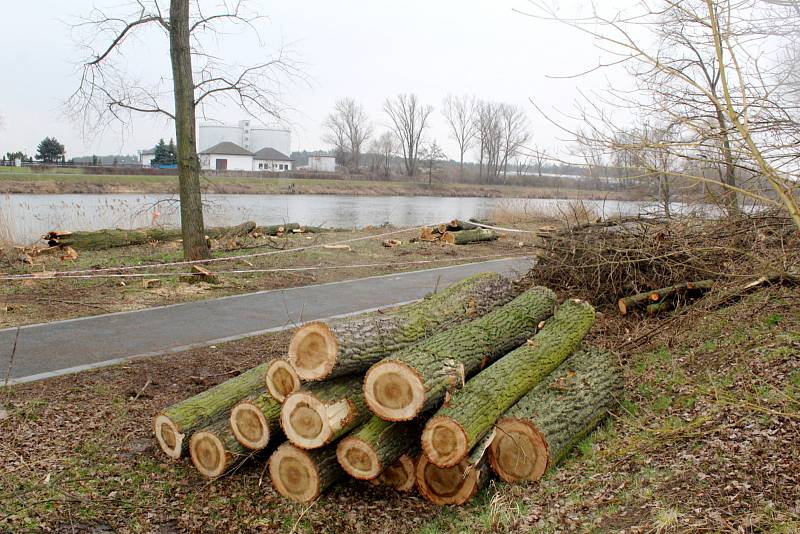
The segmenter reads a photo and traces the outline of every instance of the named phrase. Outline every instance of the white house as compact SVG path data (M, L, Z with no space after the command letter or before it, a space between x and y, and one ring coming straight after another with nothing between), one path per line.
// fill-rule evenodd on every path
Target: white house
M308 163L308 167L310 171L331 172L335 172L336 168L336 158L333 156L309 156Z
M292 161L289 157L275 149L270 147L265 147L254 153L253 168L254 171L288 171L292 170Z
M150 149L142 150L139 153L140 165L146 167L150 167L152 164L152 162L155 158L155 147Z
M229 170L252 171L254 166L254 157L253 153L234 143L225 141L208 148L199 152L199 156L202 169L223 171Z
M289 154L291 150L291 135L289 130L274 129L252 126L250 120L243 120L234 125L229 124L203 123L198 126L198 150L204 151L222 142L231 142L251 152L256 152L266 147L271 147L283 154Z

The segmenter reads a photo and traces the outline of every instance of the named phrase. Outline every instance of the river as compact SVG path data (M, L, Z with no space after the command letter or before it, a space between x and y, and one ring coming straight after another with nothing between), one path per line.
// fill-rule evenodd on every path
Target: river
M555 215L569 210L574 201L553 199L468 197L460 198L403 196L389 197L322 195L266 195L206 194L204 198L205 221L207 226L230 225L251 219L262 225L289 222L339 228L358 228L386 223L401 227L435 223L452 219L489 218L503 211ZM26 244L32 243L49 230L93 230L105 228L136 228L154 225L175 226L180 222L176 197L156 194L85 194L65 195L13 194L0 197L0 239ZM593 212L607 216L620 214L630 215L653 210L651 203L624 201L591 201L583 201Z

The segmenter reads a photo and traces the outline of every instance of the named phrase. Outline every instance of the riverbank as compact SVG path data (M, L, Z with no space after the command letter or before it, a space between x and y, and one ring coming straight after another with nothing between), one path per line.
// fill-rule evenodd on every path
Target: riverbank
M646 192L633 189L622 191L596 191L573 188L529 187L510 185L492 185L440 183L428 184L424 182L362 180L280 177L214 177L203 177L202 186L204 192L222 194L346 195L365 196L432 196L445 197L540 198L544 199L563 198L589 200L640 200L648 197ZM34 173L24 169L18 172L7 170L0 172L0 194L95 194L112 193L177 194L177 177L168 175L95 175L75 173Z
M79 251L75 260L62 260L56 255L32 256L33 265L21 262L19 253L9 246L0 255L0 273L9 275L62 271L86 271L87 278L35 278L18 281L4 281L0 286L0 328L145 308L265 290L279 289L466 263L486 259L533 254L533 234L503 234L498 240L458 246L437 242L411 241L419 235L419 230L401 230L386 226L350 231L334 231L310 234L290 234L284 237L252 236L212 242L213 256L218 259L236 255L236 259L212 263L204 266L217 275L213 283L198 281L187 282L181 274L192 270L187 266L157 268L158 264L181 261L182 253L179 241L120 247L101 251ZM525 229L533 229L550 221L532 219L514 226ZM131 270L111 270L120 268L144 265L154 267ZM391 247L384 246L383 241L390 238L401 242ZM135 273L135 277L126 278L119 275ZM307 250L287 251L310 246Z

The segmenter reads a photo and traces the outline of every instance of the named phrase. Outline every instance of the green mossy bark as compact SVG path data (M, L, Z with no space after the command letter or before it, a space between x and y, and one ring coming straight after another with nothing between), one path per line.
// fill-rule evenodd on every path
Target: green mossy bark
M618 306L623 315L636 307L647 306L648 313L657 313L662 310L657 307L650 309L655 304L663 303L665 299L677 294L693 293L701 293L713 287L714 281L709 279L692 282L688 282L649 291L641 293L620 299Z
M453 237L453 244L462 245L477 242L490 241L497 240L499 236L496 233L489 229L479 228L471 230L464 230L450 233L449 235Z
M422 301L398 307L380 314L372 313L328 323L328 327L338 340L339 345L336 363L328 378L363 372L373 364L393 353L444 329L464 322L484 314L511 300L513 288L510 281L497 273L483 273L465 279L442 291L428 295Z
M276 236L283 233L291 233L295 230L299 229L302 226L298 223L288 223L285 224L262 226L258 228L259 232L263 235L270 236Z
M523 343L535 334L539 323L552 315L556 300L555 294L548 288L534 287L500 308L480 318L438 334L418 344L397 353L383 361L397 361L414 369L423 380L426 400L421 412L431 408L445 397L446 391L460 387L464 381L495 360Z
M208 425L221 418L228 419L228 412L235 404L264 386L264 376L267 366L266 362L195 396L173 405L164 410L162 414L170 419L185 436L182 443L181 456L188 450L189 440L193 432Z
M402 455L418 445L420 431L419 424L415 422L391 422L383 420L376 416L372 416L367 422L351 433L349 437L359 440L369 445L376 455L381 465L378 471L382 471L396 462Z
M112 248L143 244L154 242L174 241L180 239L182 234L180 229L149 228L134 230L110 229L82 232L74 232L61 238L49 240L54 244L71 246L77 250L104 250ZM251 222L246 222L237 226L229 227L208 228L205 233L208 237L216 239L224 237L237 237L247 235L254 231L257 223Z
M466 432L467 445L464 455L490 431L498 418L572 354L589 331L595 320L595 311L587 302L567 301L556 309L554 316L547 320L543 328L531 341L507 354L468 381L463 389L456 391L446 406L440 409L433 417L452 419Z
M576 352L506 412L505 417L529 421L543 436L548 446L549 465L553 466L559 463L572 447L587 435L607 414L617 403L623 389L622 372L613 354L598 349L590 348Z

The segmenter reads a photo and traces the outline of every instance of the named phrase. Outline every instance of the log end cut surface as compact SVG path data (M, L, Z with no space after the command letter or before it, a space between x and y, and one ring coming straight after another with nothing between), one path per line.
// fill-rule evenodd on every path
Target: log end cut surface
M265 381L268 391L273 398L279 402L283 402L286 397L300 389L300 378L295 370L290 363L284 360L274 360L268 367L266 372Z
M436 416L428 421L422 434L421 442L423 450L429 461L439 467L451 467L456 465L469 454L469 446L467 434L458 422L448 417Z
M366 480L370 480L375 478L380 475L383 467L378 456L372 447L363 440L353 436L348 436L341 441L337 447L337 460L344 470L351 476L357 479Z
M301 379L308 381L321 380L330 374L336 362L338 350L338 342L337 338L326 324L316 322L301 326L291 339L288 354L289 361Z
M488 451L490 465L495 473L506 482L513 483L523 481L536 481L543 475L549 464L548 447L541 433L535 429L533 425L526 421L506 418L501 420L496 424L497 431Z
M413 419L423 408L425 401L425 389L423 380L415 370L404 363L388 360L383 360L370 368L364 379L364 393L366 401L371 411L383 419L393 421L403 421Z
M385 469L379 476L379 482L386 486L402 492L410 492L415 486L416 479L415 474L415 463L413 458L407 454L403 454L393 465Z
M275 488L283 496L299 502L311 502L320 495L320 479L316 464L307 453L289 444L284 443L271 456L269 462L270 477Z
M208 478L215 478L220 476L226 471L229 461L229 457L221 440L214 433L205 431L198 431L191 436L189 447L190 455L192 462L200 474Z
M427 499L435 504L442 505L450 504L461 505L469 501L477 491L479 470L470 468L466 460L455 466L441 468L429 462L424 453L417 462L416 471L416 481L421 494Z
M331 423L331 412L345 414L349 412L345 409L333 410L322 402L309 392L302 391L294 393L286 398L281 409L281 425L287 437L291 443L303 449L314 449L322 446L332 439L334 432Z
M181 458L183 442L185 436L170 418L162 414L155 417L154 422L154 432L159 445L163 452L169 457L176 460Z
M235 406L231 411L230 420L231 429L238 442L245 447L252 450L260 450L266 447L270 439L270 430L269 423L259 407L247 401L243 401Z

